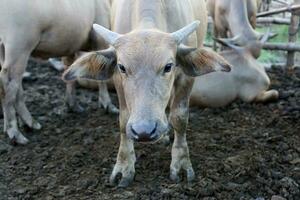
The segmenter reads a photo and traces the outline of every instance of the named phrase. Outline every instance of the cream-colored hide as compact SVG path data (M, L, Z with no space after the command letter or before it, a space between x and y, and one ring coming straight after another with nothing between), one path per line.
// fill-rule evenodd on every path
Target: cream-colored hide
M230 38L228 39L232 44L236 44L240 46L249 46L252 54L255 58L259 57L261 48L257 43L261 36L262 35L254 30L256 26L256 20L257 6L255 0L207 0L207 7L209 14L213 19L214 23L214 38Z
M22 75L25 71L28 59L31 55L44 58L66 56L70 56L80 50L92 49L94 48L98 49L105 44L102 38L92 32L92 27L93 23L98 23L108 28L110 27L110 4L108 0L27 0L0 0L0 64L2 68L0 76L1 82L1 98L4 117L4 132L7 132L10 139L17 143L25 144L29 141L19 130L17 122L17 115L29 127L35 129L40 129L41 125L33 119L25 104L24 93L22 86Z
M221 52L220 55L224 57L232 66L232 70L228 73L220 72L213 73L202 76L196 78L192 91L190 104L193 106L206 107L221 107L229 104L237 99L247 102L263 102L272 101L278 99L278 91L274 90L268 90L270 84L270 80L264 68L260 65L258 61L252 57L251 53L245 48L239 48L239 50L232 50Z
M193 180L195 176L189 156L189 151L186 138L186 131L188 119L189 99L195 76L199 76L217 71L230 71L230 66L222 57L215 53L202 47L207 24L205 4L204 0L141 0L137 1L127 0L114 0L112 8L112 32L97 24L93 26L95 31L102 36L111 44L110 48L102 51L92 52L74 62L70 68L64 73L63 78L66 82L72 81L79 77L100 80L106 80L113 76L119 102L120 110L119 118L121 138L119 150L116 162L110 178L112 184L118 183L119 187L127 187L134 179L136 158L134 150L134 142L156 142L167 134L170 126L174 131L174 141L172 149L172 160L170 166L170 178L174 181L180 181L179 174L181 170L185 170L188 182ZM169 117L165 109L171 101ZM118 174L123 176L118 182ZM199 16L198 12L204 14Z

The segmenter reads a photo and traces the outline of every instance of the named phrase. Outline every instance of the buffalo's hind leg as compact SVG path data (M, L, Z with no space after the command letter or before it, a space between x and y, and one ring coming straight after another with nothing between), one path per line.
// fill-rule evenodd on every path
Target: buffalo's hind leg
M4 130L12 141L21 144L26 144L28 140L19 130L17 120L17 113L27 126L33 128L41 128L39 124L35 121L34 121L25 104L23 95L22 82L22 76L25 70L31 51L35 45L29 42L21 46L17 44L22 44L22 42L18 42L18 38L12 41L7 43L8 45L4 45L4 59L0 75L1 81L1 99L3 111L4 119Z
M18 114L21 119L28 127L36 130L40 130L42 127L39 122L35 121L32 117L25 103L24 94L24 92L22 84L21 84L18 90L17 96L16 103L15 107Z
M81 113L84 112L84 108L80 105L76 98L76 94L75 96L76 90L76 81L71 81L73 82L67 82L66 85L66 101L67 109L71 112L77 113ZM74 62L75 56L74 54L73 56L63 57L62 60L63 65L64 63L65 69L65 70Z
M99 91L99 107L103 107L105 109L110 113L114 114L118 114L119 112L118 108L112 103L108 90L107 85L107 83L102 81L98 83Z
M186 132L188 120L189 112L189 98L191 90L193 83L193 79L189 79L183 74L177 81L182 83L178 84L175 83L175 89L174 98L171 105L170 114L169 118L174 130L174 140L172 148L172 159L170 167L170 179L176 182L180 181L179 174L181 169L185 170L187 174L187 181L190 182L194 179L195 175L192 166L189 155L189 150L188 145L186 139Z
M72 82L70 82L66 83L66 104L69 111L75 113L80 113L84 112L84 109L79 103L76 99L76 94L75 96L76 90L76 82L74 81Z

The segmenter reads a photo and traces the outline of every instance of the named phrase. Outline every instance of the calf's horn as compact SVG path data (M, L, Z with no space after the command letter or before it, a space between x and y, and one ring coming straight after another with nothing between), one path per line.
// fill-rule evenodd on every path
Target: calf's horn
M175 32L174 32L171 34L173 38L177 41L178 44L182 43L184 39L185 39L191 34L199 27L200 21L195 21L193 22L179 30Z
M113 32L107 29L102 26L97 24L93 24L93 28L95 32L99 34L100 36L104 38L105 41L112 45L115 44L116 40L121 37L121 34L119 34L115 32Z

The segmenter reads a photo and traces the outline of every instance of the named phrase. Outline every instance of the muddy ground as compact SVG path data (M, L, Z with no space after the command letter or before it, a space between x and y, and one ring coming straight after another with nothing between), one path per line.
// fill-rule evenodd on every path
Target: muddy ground
M272 88L279 89L282 98L277 102L268 104L249 104L237 102L225 108L219 109L202 109L192 108L190 114L190 121L188 131L188 138L192 163L197 176L193 184L188 185L183 182L174 185L168 178L171 146L164 146L163 144L149 145L136 144L136 150L137 158L135 182L127 189L119 189L109 186L107 181L116 159L119 141L117 116L107 115L104 110L97 108L97 93L81 89L78 92L79 99L87 109L86 113L79 115L67 113L64 104L64 85L60 78L60 73L53 70L48 64L31 61L28 68L33 75L23 83L26 90L27 105L34 116L42 123L43 127L41 131L22 130L31 141L28 145L12 147L9 143L8 138L4 133L0 135L0 200L27 199L49 200L54 199L204 199L254 199L261 198L270 199L274 194L293 200L300 199L300 81L295 77L287 76L280 70L271 70L269 74L272 80ZM3 129L3 119L0 119L0 129ZM112 94L115 103L116 95Z

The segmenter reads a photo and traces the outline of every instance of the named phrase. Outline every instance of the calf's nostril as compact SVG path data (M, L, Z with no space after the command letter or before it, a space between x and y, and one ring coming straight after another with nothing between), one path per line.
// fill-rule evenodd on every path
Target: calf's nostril
M142 122L134 124L131 127L132 137L139 141L149 141L155 138L156 136L157 127L157 123L153 123L149 122L145 123L146 122Z
M131 127L132 134L135 139L138 139L138 133L134 130L132 126Z
M153 135L154 137L157 129L157 124L156 122L154 129L151 131L150 136L152 139L153 137Z

